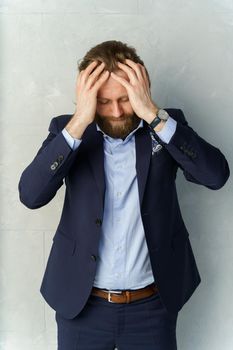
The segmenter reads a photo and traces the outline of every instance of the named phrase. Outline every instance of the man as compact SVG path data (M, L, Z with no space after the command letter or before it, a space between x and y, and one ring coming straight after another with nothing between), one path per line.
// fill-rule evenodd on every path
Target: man
M77 101L75 114L54 117L51 121L48 135L33 160L22 173L19 183L20 201L29 208L36 209L50 202L65 180L66 190L62 215L57 228L40 291L47 302L56 312L58 331L58 350L82 349L109 350L116 347L120 350L177 350L176 327L178 312L187 301L201 281L189 240L189 235L180 211L176 190L175 181L179 167L187 180L214 190L219 189L226 183L230 173L227 161L221 151L201 138L189 125L181 109L162 109L151 99L149 74L133 48L119 41L107 41L96 46L87 53L79 67L80 73L77 79L76 92Z

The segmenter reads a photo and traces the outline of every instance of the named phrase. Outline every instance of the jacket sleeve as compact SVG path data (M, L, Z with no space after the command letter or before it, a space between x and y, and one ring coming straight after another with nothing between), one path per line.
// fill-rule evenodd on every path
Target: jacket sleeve
M186 179L187 180L194 183L203 185L210 189L216 190L221 188L226 182L230 175L230 171L228 163L225 157L221 151L198 135L189 125L181 109L176 109L177 116L176 120L177 120L176 130L168 144L162 142L164 146L175 160L182 171Z
M64 179L74 161L76 156L80 149L79 146L76 150L72 150L61 131L58 130L57 121L57 117L53 117L48 128L49 133L47 137L43 142L37 153L32 161L22 172L18 185L19 197L21 202L27 207L31 209L36 209L43 206L52 200L59 188L63 185Z

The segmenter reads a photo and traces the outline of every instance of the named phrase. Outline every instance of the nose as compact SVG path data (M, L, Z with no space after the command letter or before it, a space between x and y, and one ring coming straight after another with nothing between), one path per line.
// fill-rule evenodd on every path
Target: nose
M120 117L123 113L122 107L120 106L118 102L113 102L112 109L112 116L116 117Z

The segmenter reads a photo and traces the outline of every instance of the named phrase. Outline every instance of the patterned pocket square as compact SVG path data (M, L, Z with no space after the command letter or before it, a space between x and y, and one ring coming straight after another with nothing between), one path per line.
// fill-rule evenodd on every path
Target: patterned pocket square
M150 131L150 133L152 141L152 157L155 153L157 155L163 148L163 147L155 138L153 132Z

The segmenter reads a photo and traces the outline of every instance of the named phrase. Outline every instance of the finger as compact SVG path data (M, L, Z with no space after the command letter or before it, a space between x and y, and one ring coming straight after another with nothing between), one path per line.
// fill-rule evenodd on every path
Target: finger
M111 72L111 77L118 81L120 83L127 89L129 89L131 86L128 81L127 81L121 77L120 77L116 74L113 72Z
M94 61L87 66L87 67L83 72L83 78L86 80L89 75L96 66L98 62L96 59L95 61Z
M144 80L148 89L150 88L149 83L148 77L147 76L145 67L143 65L139 64L140 65L143 77Z
M119 68L126 72L126 74L127 74L129 78L131 83L135 83L137 80L137 76L134 70L128 66L124 64L123 64L120 62L118 62L118 64Z
M95 69L87 79L87 80L86 84L87 88L91 87L98 78L98 77L103 70L105 65L105 63L103 62L96 68Z
M103 72L102 72L99 78L95 83L92 88L96 90L94 91L98 91L98 90L103 83L108 79L109 75L109 71L105 71Z
M136 73L138 80L142 81L144 80L142 74L141 69L140 69L138 64L129 59L125 59L125 61Z
M83 74L83 71L82 71L80 72L79 72L76 78L76 84L80 81Z

